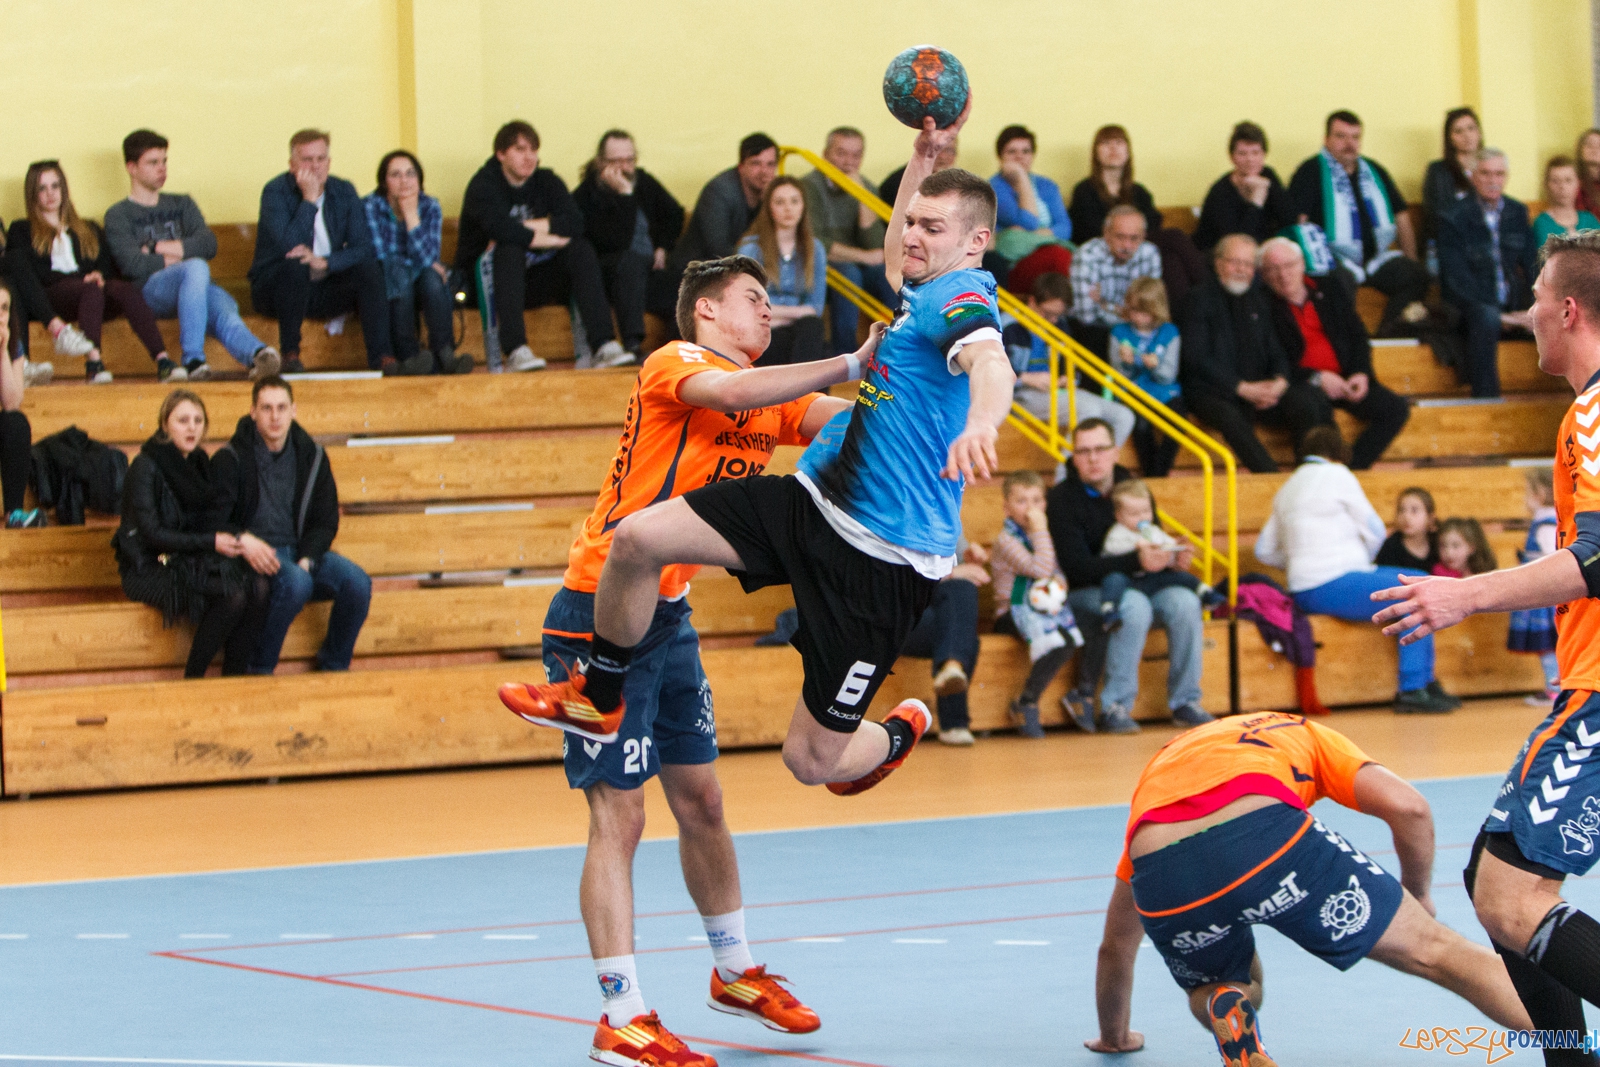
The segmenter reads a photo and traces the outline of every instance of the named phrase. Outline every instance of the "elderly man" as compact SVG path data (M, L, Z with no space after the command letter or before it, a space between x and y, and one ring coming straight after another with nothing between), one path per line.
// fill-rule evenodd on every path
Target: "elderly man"
M885 276L883 243L886 225L871 208L831 181L821 170L814 170L802 179L807 209L813 233L826 249L828 264L891 308L896 300ZM860 173L865 149L864 135L854 127L840 126L828 133L823 157L866 191L877 194L877 187ZM860 309L836 290L827 291L833 354L852 352L855 348Z
M1508 172L1506 153L1493 147L1480 150L1470 178L1475 194L1456 201L1439 215L1437 242L1442 295L1460 310L1465 338L1465 371L1474 397L1499 397L1498 344L1504 330L1525 330L1536 270L1536 247L1525 205L1503 194Z
M1339 264L1357 284L1370 286L1389 297L1378 334L1391 337L1423 323L1428 313L1422 303L1430 282L1426 268L1417 260L1417 243L1405 200L1385 168L1361 155L1362 121L1350 111L1340 110L1327 116L1323 151L1303 162L1292 177L1288 190L1290 202L1301 221L1320 225Z
M1216 275L1192 292L1182 333L1183 355L1180 373L1184 397L1190 411L1223 436L1241 462L1254 472L1276 472L1277 465L1254 432L1256 422L1288 428L1296 445L1311 427L1333 421L1327 398L1305 380L1299 380L1273 326L1272 312L1262 288L1255 283L1257 244L1248 235L1233 234L1218 242L1213 254Z
M1318 281L1307 277L1304 256L1298 244L1284 237L1273 237L1262 244L1258 257L1260 274L1269 292L1275 329L1288 357L1296 379L1309 381L1336 407L1346 410L1366 425L1351 449L1351 468L1368 470L1409 420L1409 402L1380 384L1375 378L1369 336L1354 306L1353 294L1343 275L1336 272Z
M1098 356L1107 352L1111 328L1123 321L1122 306L1129 284L1138 277L1162 277L1161 254L1154 244L1146 241L1146 220L1138 209L1128 205L1117 205L1106 215L1101 235L1079 246L1070 269L1074 301L1070 314L1073 337Z
M1129 587L1118 604L1122 625L1106 635L1098 626L1083 627L1086 644L1078 675L1078 690L1068 697L1072 721L1081 726L1088 722L1095 686L1103 669L1105 679L1096 726L1101 732L1134 733L1140 729L1130 716L1137 696L1140 665L1150 625L1159 624L1167 630L1169 651L1167 690L1173 721L1186 727L1210 722L1213 718L1200 706L1203 627L1200 601L1193 591L1176 585L1149 596ZM1136 552L1110 556L1100 554L1105 537L1115 521L1110 493L1112 486L1133 476L1115 462L1117 451L1109 424L1097 418L1080 420L1073 434L1073 452L1066 476L1046 494L1047 524L1061 569L1070 589L1069 602L1081 620L1100 617L1100 583L1108 574L1150 572L1187 567L1192 551L1186 546L1175 551L1144 544Z

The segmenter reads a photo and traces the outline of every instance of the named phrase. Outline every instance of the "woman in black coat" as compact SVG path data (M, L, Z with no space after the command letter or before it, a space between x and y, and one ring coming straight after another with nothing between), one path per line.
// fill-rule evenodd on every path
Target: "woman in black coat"
M268 601L270 582L244 564L237 536L210 530L204 518L212 496L209 455L200 446L208 420L202 399L186 388L170 393L160 408L157 433L147 440L129 467L123 495L122 522L114 541L124 592L130 599L159 608L168 627L182 617L195 624L195 636L185 668L185 678L202 678L216 653L226 645L223 675L244 675Z

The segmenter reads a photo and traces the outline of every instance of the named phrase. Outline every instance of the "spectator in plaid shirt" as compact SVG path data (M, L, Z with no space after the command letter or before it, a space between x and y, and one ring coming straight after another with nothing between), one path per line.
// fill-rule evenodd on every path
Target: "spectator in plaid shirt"
M1070 313L1073 337L1097 355L1107 351L1111 328L1123 322L1122 308L1128 287L1137 278L1162 276L1161 258L1156 246L1145 240L1147 222L1137 208L1125 204L1113 207L1106 217L1102 235L1081 245L1073 259L1070 276L1075 301Z
M441 257L442 211L438 200L423 191L423 167L414 155L403 149L389 152L378 165L377 187L363 202L377 260L383 271L389 313L392 347L404 373L471 373L472 357L455 353L451 316L452 302ZM419 310L427 326L429 351L420 351L417 323Z

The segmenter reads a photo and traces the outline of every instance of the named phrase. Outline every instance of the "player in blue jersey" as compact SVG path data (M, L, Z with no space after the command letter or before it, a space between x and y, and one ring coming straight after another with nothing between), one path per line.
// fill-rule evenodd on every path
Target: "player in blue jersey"
M963 484L996 471L998 427L1010 409L1014 375L1001 342L995 280L979 266L995 224L995 196L985 179L954 167L934 174L934 159L954 142L971 109L969 105L950 127L939 131L930 118L917 136L884 241L887 275L901 297L895 320L863 367L857 403L831 421L806 450L797 475L723 479L637 513L620 523L595 596L593 654L585 672L563 682L528 688L543 707L540 717L579 732L621 707L623 675L654 614L662 568L676 562L723 566L737 575L748 592L774 583L791 585L801 623L791 642L802 656L806 677L784 746L784 761L798 780L847 796L870 788L903 762L932 719L922 701L906 700L877 723L862 718L938 584L955 565Z

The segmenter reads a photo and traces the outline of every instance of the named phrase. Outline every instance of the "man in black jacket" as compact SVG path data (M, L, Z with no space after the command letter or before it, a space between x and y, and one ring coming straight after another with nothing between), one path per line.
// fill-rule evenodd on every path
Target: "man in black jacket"
M1134 733L1140 729L1130 716L1138 693L1140 665L1150 626L1158 623L1167 631L1169 651L1167 696L1174 722L1193 727L1213 720L1199 704L1204 626L1199 598L1190 589L1177 585L1148 596L1130 587L1117 605L1122 624L1109 634L1093 623L1082 626L1086 642L1078 673L1079 698L1090 704L1101 673L1105 675L1097 726L1101 732ZM1150 572L1187 567L1192 552L1186 547L1175 551L1146 544L1134 553L1111 556L1101 555L1106 534L1115 522L1110 493L1113 485L1133 476L1116 463L1117 450L1110 425L1097 417L1080 420L1073 432L1073 452L1066 476L1046 494L1046 521L1060 566L1069 588L1069 603L1079 620L1099 620L1101 612L1100 583L1108 574Z
M288 628L309 600L333 600L327 635L315 659L316 670L347 670L370 603L371 580L358 565L330 550L340 524L337 490L326 451L297 423L291 384L279 376L268 376L253 384L251 413L239 419L233 438L212 459L214 494L209 520L211 528L237 536L245 559L257 573L272 576L270 603L258 646L249 664L249 673L271 675L275 669Z
M1347 277L1338 271L1314 281L1306 276L1304 254L1296 242L1276 236L1263 243L1260 254L1260 272L1270 295L1274 325L1290 362L1295 379L1308 381L1333 403L1366 424L1350 451L1352 469L1368 469L1378 459L1409 419L1409 402L1377 381L1372 363L1370 339L1356 309Z
M637 359L645 337L644 312L648 309L666 318L672 318L677 295L666 268L668 255L684 229L685 209L652 175L637 166L637 149L630 133L614 129L603 134L595 158L587 165L585 176L572 195L584 217L585 231L597 253L608 295L617 318L623 347Z
M1437 248L1442 293L1462 313L1466 369L1474 397L1499 397L1498 344L1504 331L1525 331L1533 281L1537 273L1535 242L1525 205L1503 194L1508 172L1506 156L1500 149L1486 148L1480 151L1470 179L1475 195L1460 198L1437 216Z
M1216 275L1191 292L1182 334L1183 350L1179 375L1188 409L1222 436L1241 462L1253 472L1276 472L1277 465L1255 434L1255 421L1288 428L1296 446L1310 427L1333 422L1328 400L1304 380L1297 380L1272 322L1272 313L1261 287L1255 283L1256 242L1247 235L1235 234L1221 239L1213 252Z
M569 297L576 303L595 366L621 366L632 359L616 338L596 250L584 234L584 217L564 183L552 170L539 167L539 135L529 123L515 119L501 127L494 139L494 154L468 182L461 211L455 266L477 283L477 261L488 252L499 344L509 371L537 371L547 364L528 347L523 312L525 308L567 303Z

